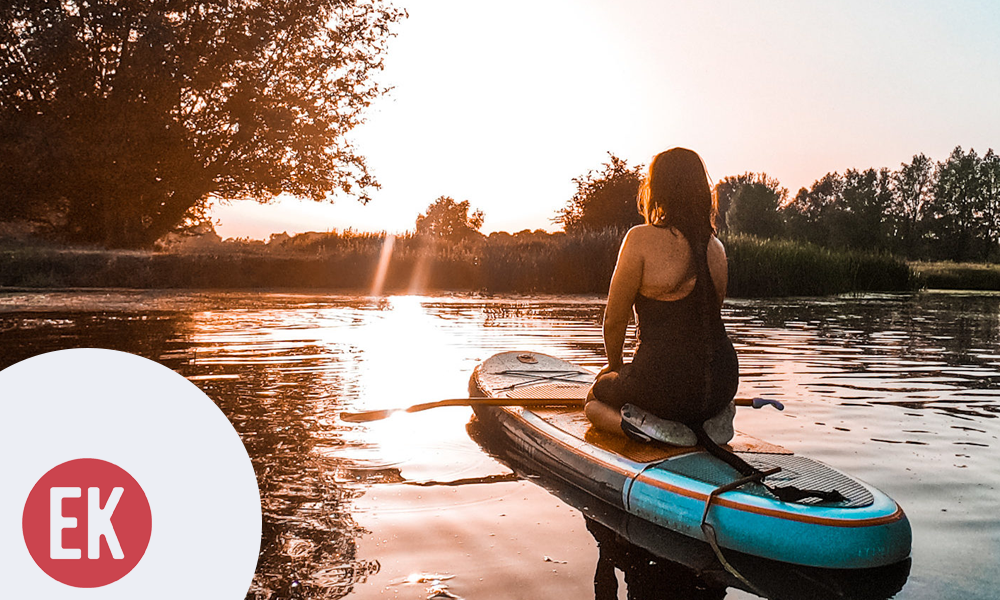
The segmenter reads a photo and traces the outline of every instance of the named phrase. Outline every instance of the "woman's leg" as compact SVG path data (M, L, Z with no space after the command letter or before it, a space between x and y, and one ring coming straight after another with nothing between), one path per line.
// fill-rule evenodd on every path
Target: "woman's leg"
M617 434L622 435L620 409L617 410L597 400L588 400L585 406L585 414L592 424L600 430Z
M585 406L585 414L594 426L600 430L620 435L626 435L622 428L623 408L630 400L619 373L609 372L597 379L589 392ZM628 408L629 426L631 433L627 436L646 441L653 439L670 445L681 446L693 446L698 442L693 430L681 423L660 418L640 409Z
M620 374L616 372L608 372L598 378L588 393L585 408L585 414L592 424L600 430L622 435L620 408L622 401L619 383Z

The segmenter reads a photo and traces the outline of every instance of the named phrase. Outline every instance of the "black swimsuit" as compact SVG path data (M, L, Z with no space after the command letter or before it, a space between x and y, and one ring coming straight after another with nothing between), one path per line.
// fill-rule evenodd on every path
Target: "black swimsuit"
M639 328L639 344L632 362L623 369L619 377L620 392L615 395L662 418L692 424L700 424L721 411L735 396L738 384L738 365L736 352L726 333L724 325L714 306L705 306L707 298L717 299L714 288L708 294L701 286L712 285L706 262L702 259L704 263L697 277L695 287L686 297L670 301L654 300L638 294L634 302Z

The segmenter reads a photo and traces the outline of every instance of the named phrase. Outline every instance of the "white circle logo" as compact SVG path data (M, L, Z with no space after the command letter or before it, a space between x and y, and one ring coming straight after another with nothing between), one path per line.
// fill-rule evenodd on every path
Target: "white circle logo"
M246 450L233 427L211 399L183 377L151 360L111 350L78 349L58 351L29 359L0 371L0 422L6 426L0 444L5 466L3 491L0 495L0 568L7 596L16 597L73 598L92 597L96 587L102 599L149 598L175 599L180 589L204 598L244 599L256 568L261 536L261 508L256 478Z

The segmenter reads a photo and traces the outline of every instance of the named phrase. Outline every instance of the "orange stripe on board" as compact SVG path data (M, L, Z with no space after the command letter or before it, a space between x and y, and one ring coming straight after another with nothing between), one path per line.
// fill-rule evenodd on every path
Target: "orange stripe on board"
M864 527L875 526L895 522L903 518L904 514L901 508L896 504L896 511L890 515L861 520L839 519L791 513L773 509L744 504L719 496L714 500L713 505L781 519L821 525L843 527ZM636 479L654 487L679 495L698 500L707 501L708 495L684 488L651 478L643 472Z

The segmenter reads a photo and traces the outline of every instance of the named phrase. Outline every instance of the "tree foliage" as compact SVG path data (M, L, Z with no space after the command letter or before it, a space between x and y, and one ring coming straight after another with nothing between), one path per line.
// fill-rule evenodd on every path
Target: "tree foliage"
M371 78L381 67L391 27L406 14L378 0L11 0L0 7L0 219L24 218L47 223L53 235L66 240L124 247L145 247L186 219L199 218L211 198L268 200L283 192L322 201L334 190L367 199L367 191L377 184L344 135L362 120L362 111L384 91Z
M802 188L793 200L782 211L788 235L830 247L898 252L910 258L926 258L962 261L1000 260L1000 158L990 149L982 158L973 150L966 152L957 146L947 159L935 164L923 154L916 155L896 171L886 169L848 170L843 174L829 173L808 188Z
M843 190L843 180L838 173L828 173L814 183L811 188L801 188L792 201L783 208L782 212L788 234L791 237L804 240L821 245L829 245L830 237L827 225L830 221L829 216L834 212L834 208Z
M844 173L840 199L833 203L829 226L829 242L831 246L853 249L887 249L886 229L884 218L893 202L890 171L886 169L877 170L869 169L862 171L850 169Z
M790 236L814 243L831 247L868 250L882 250L890 248L891 228L887 216L894 206L893 175L888 169L859 171L855 169L850 169L843 174L829 173L808 188L802 188L791 203L782 211Z
M643 222L643 218L638 212L636 202L638 191L643 179L643 165L630 167L626 161L609 152L609 160L600 171L590 170L584 175L572 180L578 189L553 221L562 223L566 232L602 230L611 226L625 229Z
M962 147L956 147L948 158L936 166L934 192L929 208L927 234L940 256L957 260L984 260L997 252L998 240L998 218L1000 211L1000 173L997 157L991 149L980 159L974 150L963 152Z
M720 209L716 227L721 231L725 230L735 233L743 233L765 238L775 237L782 233L783 223L779 210L787 198L787 189L781 187L779 182L765 173L746 173L736 176L726 177L717 184L715 190Z
M429 205L425 213L419 215L416 221L416 235L425 236L452 241L457 241L481 235L479 231L483 224L485 217L483 212L477 209L470 214L470 202L466 200L457 203L452 197L442 196Z
M764 173L747 173L725 177L713 188L719 205L718 230L764 238L787 237L830 248L897 253L912 259L923 258L963 261L1000 261L1000 156L991 149L981 156L957 146L947 159L937 163L920 153L894 171L886 168L850 169L842 173L830 172L788 199L788 191L775 179ZM634 208L634 199L642 178L642 167L629 167L625 161L612 155L601 171L591 171L576 180L577 192L557 218L569 231L596 230L614 225L625 228L642 221Z
M934 163L923 153L913 156L911 162L901 164L900 169L892 174L892 183L895 199L887 216L890 225L893 242L891 249L911 258L917 255L927 213L933 199L934 175Z
M718 213L716 220L716 228L721 232L728 231L728 215L732 202L733 198L743 186L751 184L756 177L756 174L748 172L740 175L728 176L719 181L715 186L714 191L716 197Z

